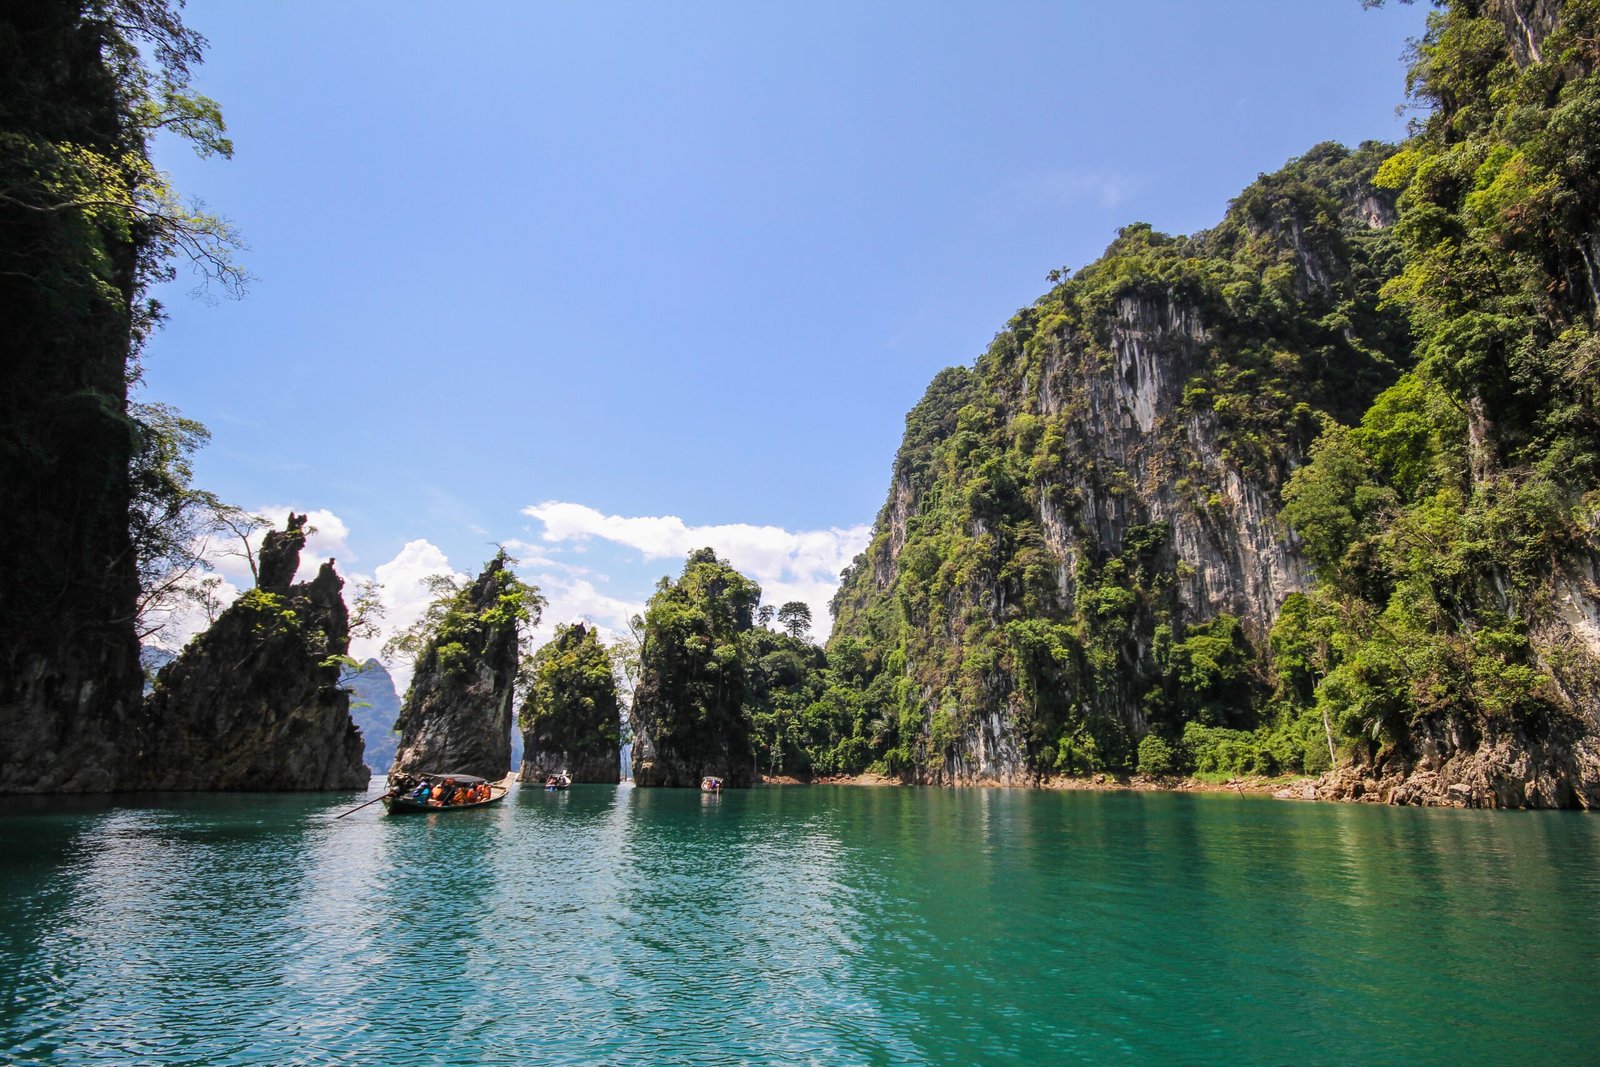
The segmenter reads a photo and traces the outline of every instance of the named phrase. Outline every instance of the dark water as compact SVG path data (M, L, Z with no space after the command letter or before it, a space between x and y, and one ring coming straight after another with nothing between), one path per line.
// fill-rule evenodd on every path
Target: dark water
M9 802L0 809L0 1062L21 1064L932 1063L1594 1063L1600 1060L1600 819L1572 814L1441 812L1291 804L1238 796L789 787L707 796L692 792L579 787L561 795L529 790L485 811L386 819L377 806L334 823L346 796L203 796L127 805Z

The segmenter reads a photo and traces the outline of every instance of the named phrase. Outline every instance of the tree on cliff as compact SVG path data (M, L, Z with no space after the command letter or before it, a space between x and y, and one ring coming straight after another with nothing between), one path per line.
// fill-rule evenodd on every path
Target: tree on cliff
M537 781L554 772L566 770L576 782L617 782L620 775L620 737L619 702L612 657L593 627L580 624L558 626L554 637L534 653L528 666L528 690L517 719L524 735L524 762L521 779Z
M640 656L641 670L630 719L635 740L634 777L639 785L690 786L706 775L722 776L729 785L749 785L755 772L750 719L746 706L745 652L740 637L751 629L761 589L706 548L691 553L677 582L663 578L648 604Z
M395 727L401 735L393 772L463 772L498 779L509 770L513 695L524 640L539 619L545 601L536 587L522 582L510 569L514 562L503 550L490 560L474 583L456 591L448 579L434 582L438 595L419 624L385 646L386 655L414 650L414 674Z
M210 277L235 290L244 278L230 256L237 239L226 222L181 202L148 157L151 139L163 129L189 140L202 155L230 153L217 104L189 90L190 69L200 60L204 40L183 25L168 0L85 0L79 3L10 3L0 14L0 306L5 308L6 358L0 361L0 535L0 736L0 790L112 789L109 751L138 701L142 682L135 630L140 585L130 533L131 472L145 427L127 405L129 385L138 379L138 351L162 312L147 288L172 273L172 257L190 257Z
M792 638L805 639L809 634L813 620L809 605L802 601L790 601L782 605L777 612L777 619L780 625Z

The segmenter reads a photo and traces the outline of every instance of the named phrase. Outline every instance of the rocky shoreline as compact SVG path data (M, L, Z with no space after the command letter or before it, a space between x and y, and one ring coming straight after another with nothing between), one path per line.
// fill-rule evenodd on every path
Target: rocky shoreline
M1218 781L1190 777L1158 779L1140 775L1097 774L1084 777L1056 777L1025 783L975 779L956 787L1040 789L1047 790L1218 793L1264 796L1279 800L1379 804L1419 807L1540 810L1563 809L1591 810L1592 805L1586 791L1563 793L1554 787L1545 789L1536 780L1521 792L1498 787L1487 781L1455 781L1435 772L1374 776L1369 768L1347 767L1318 776L1239 777ZM874 787L914 785L897 777L868 774L803 779L781 776L762 778L760 785L836 785Z

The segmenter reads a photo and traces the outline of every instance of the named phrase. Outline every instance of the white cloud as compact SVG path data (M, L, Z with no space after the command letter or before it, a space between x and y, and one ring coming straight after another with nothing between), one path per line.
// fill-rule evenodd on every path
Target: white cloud
M248 539L250 554L258 553L268 529L282 529L291 510L307 516L306 525L313 529L301 554L296 581L308 581L314 578L322 562L329 558L342 557L347 563L355 558L348 544L350 529L341 517L327 509L292 509L287 506L267 506L251 512L269 520L269 526L253 532ZM232 603L243 590L254 586L255 580L242 543L232 534L211 537L198 551L221 582L214 591L219 610ZM154 642L165 647L180 647L210 624L206 614L197 604L183 604L177 608ZM194 586L207 577L206 573L197 573L188 584Z
M208 628L212 619L196 600L183 599L174 601L161 620L161 630L144 639L144 643L174 651L179 650L198 633ZM238 597L242 589L218 574L220 580L210 593L214 613L219 613ZM198 591L201 581L211 576L198 572L181 585Z
M811 606L816 638L825 637L829 624L828 604L838 584L838 575L869 542L870 526L791 532L780 527L733 524L692 526L675 516L628 517L604 514L587 506L569 502L549 501L524 508L522 513L544 524L543 542L581 542L598 538L634 549L646 559L683 558L696 549L709 546L739 570L762 585L764 602L775 605L798 599Z
M465 582L469 576L455 570L442 550L425 539L416 539L405 544L394 558L376 568L372 579L379 584L379 597L385 611L381 623L382 631L376 638L357 638L351 642L351 656L361 660L378 656L385 641L393 633L410 625L422 616L432 597L423 579L436 575L448 575ZM411 665L408 661L387 664L395 678L398 690L403 693L410 680ZM346 602L354 599L354 588L364 577L360 575L352 575L346 589Z
M529 573L525 567L519 567L526 580L536 584L547 600L539 625L533 632L533 642L536 647L553 638L556 626L583 621L593 624L600 632L601 639L609 644L628 634L630 616L644 612L644 603L611 596L600 591L587 579L560 573Z

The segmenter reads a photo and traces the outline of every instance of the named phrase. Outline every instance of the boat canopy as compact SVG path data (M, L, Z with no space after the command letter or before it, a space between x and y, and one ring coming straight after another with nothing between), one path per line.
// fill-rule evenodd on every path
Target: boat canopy
M476 785L486 782L484 778L467 774L453 773L442 774L438 773L418 772L412 777L423 780L454 784Z

